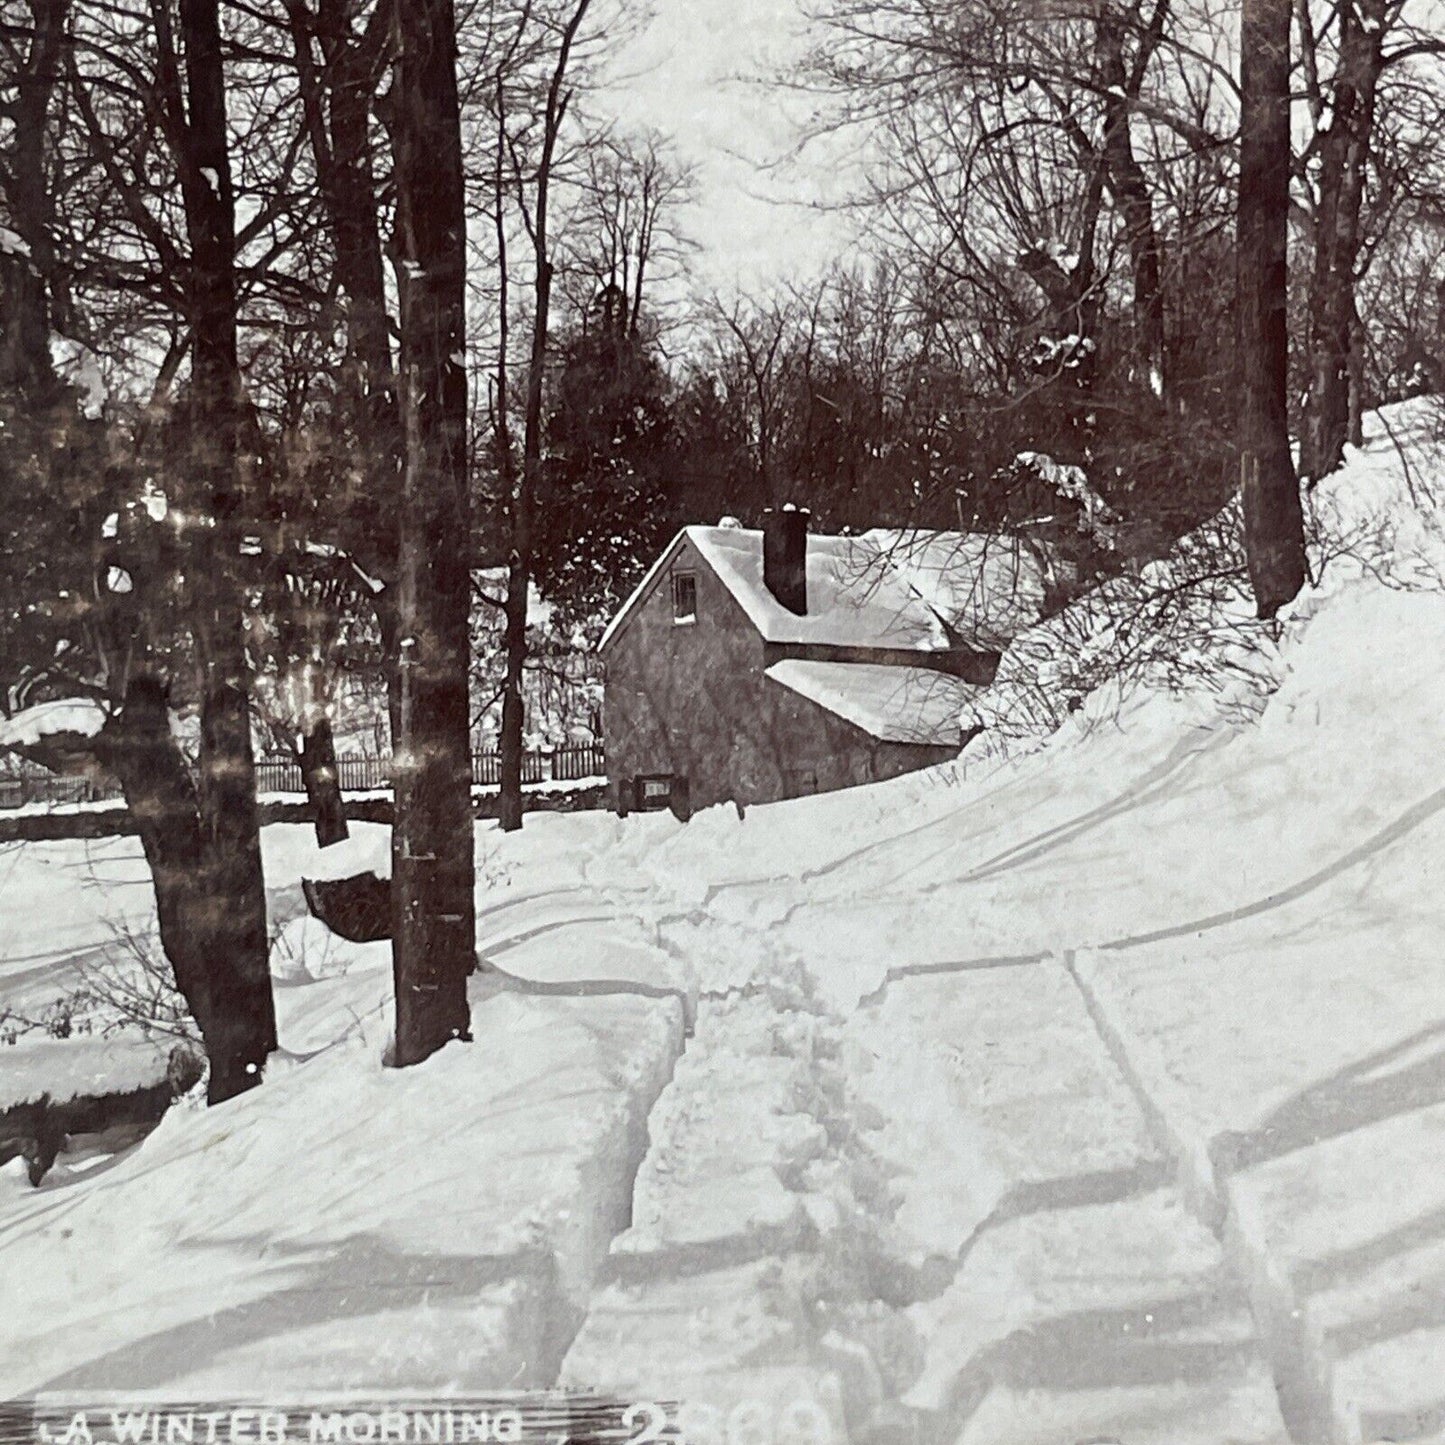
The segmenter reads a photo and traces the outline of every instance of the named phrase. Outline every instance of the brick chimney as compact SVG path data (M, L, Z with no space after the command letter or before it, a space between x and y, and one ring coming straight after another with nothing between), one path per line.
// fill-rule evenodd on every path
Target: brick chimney
M781 510L767 509L763 515L763 576L766 587L783 607L798 615L806 615L808 610L806 571L807 536L810 513L787 503Z

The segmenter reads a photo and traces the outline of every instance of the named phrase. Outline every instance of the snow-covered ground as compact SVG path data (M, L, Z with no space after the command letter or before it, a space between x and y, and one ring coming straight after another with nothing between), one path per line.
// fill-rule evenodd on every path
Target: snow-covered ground
M1316 499L1329 536L1348 536L1365 560L1336 557L1282 627L1274 697L1253 722L1204 700L1145 692L1088 704L1047 745L1017 756L765 808L708 810L682 826L666 815L536 814L518 836L478 827L481 973L473 986L475 1040L407 1072L382 1070L389 978L387 948L330 942L300 916L298 878L319 865L304 827L267 829L283 1049L261 1089L209 1113L183 1104L144 1143L102 1168L30 1189L19 1173L0 1192L0 1395L85 1386L215 1395L370 1388L430 1393L557 1383L688 1402L697 1439L732 1412L736 1437L970 1444L1419 1441L1445 1439L1445 938L1439 888L1445 865L1445 689L1441 527L1427 486L1445 481L1419 409L1389 418L1409 468L1382 427ZM135 848L114 842L29 846L0 857L23 908L7 908L0 990L30 990L118 918L144 923ZM385 859L385 830L361 825L333 873Z

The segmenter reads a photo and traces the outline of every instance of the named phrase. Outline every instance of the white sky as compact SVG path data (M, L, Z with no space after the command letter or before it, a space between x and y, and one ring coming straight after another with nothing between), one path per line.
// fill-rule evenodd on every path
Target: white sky
M700 285L721 290L806 276L848 250L848 219L818 205L828 196L838 196L842 166L836 151L829 162L822 146L809 146L799 158L790 159L810 113L810 99L764 79L794 69L808 46L808 23L793 0L653 0L653 18L608 66L616 78L596 108L611 110L625 127L651 127L672 138L677 155L697 168L698 198L683 224L688 236L701 247L694 263Z

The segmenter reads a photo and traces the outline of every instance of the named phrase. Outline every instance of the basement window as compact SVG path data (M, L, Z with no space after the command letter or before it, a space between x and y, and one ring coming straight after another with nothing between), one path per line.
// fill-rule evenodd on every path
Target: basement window
M642 775L634 778L634 805L637 811L663 810L669 807L672 800L674 785L673 775Z
M696 580L693 573L679 573L673 575L672 584L674 624L684 624L695 623L697 616L697 601Z

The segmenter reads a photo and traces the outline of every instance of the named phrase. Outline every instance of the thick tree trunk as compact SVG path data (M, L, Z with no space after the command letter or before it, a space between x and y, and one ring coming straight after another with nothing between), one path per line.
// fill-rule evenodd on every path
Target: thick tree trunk
M275 1047L269 978L263 991L251 988L232 966L236 931L227 894L227 857L218 853L203 821L200 797L171 734L163 684L151 674L139 673L129 681L123 705L98 740L98 757L120 782L151 870L162 947L200 1032L210 1068L208 1099L218 1103L257 1083L266 1055Z
M1144 63L1158 46L1165 7L1156 7L1155 22L1143 30L1138 41L1144 52L1131 68L1126 65L1123 11L1107 4L1100 8L1097 24L1098 63L1104 106L1102 153L1110 191L1123 221L1133 280L1134 351L1146 385L1155 399L1164 400L1168 381L1161 255L1148 181L1133 149L1130 125L1130 100L1137 96L1145 70Z
M347 350L343 381L366 482L366 496L350 499L347 548L388 583L395 578L397 546L396 525L402 481L402 429L387 305L377 189L372 148L372 108L386 50L376 15L365 33L353 35L349 0L322 0L317 13L318 32L327 63L324 100L315 96L317 143L313 148L334 246L334 275L345 297Z
M201 735L198 763L198 800L207 887L214 912L211 1039L215 1039L209 1098L216 1103L258 1082L267 1056L276 1046L276 1027L269 971L265 897L256 806L254 761L238 571L242 482L238 453L240 381L237 363L234 204L228 152L226 103L217 0L181 0L188 118L187 152L182 165L182 190L192 254L189 295L193 336L190 459L214 525L194 529L190 585L195 599L192 621L200 669Z
M1287 232L1291 159L1289 121L1289 82L1290 0L1244 0L1241 43L1241 140L1237 245L1237 321L1241 404L1238 443L1247 560L1259 616L1269 618L1297 594L1305 579L1302 509L1289 441L1287 407Z
M1099 295L1094 266L1095 240L1104 202L1107 169L1101 159L1096 160L1081 202L1079 256L1067 270L1058 258L1038 246L1019 255L1018 264L1044 296L1050 308L1046 335L1079 337L1081 342L1069 365L1057 376L1065 433L1055 445L1056 453L1066 462L1086 467L1090 457L1097 415L1094 393L1098 363L1098 325Z
M216 1103L258 1082L267 1057L278 1045L270 974L265 891L260 849L249 704L245 688L245 659L240 644L239 620L223 616L213 619L201 709L201 743L198 761L200 820L207 864L205 871L213 917L214 952L212 998L216 1016L210 1029L221 1047L213 1057L209 1098Z
M207 897L205 855L195 786L170 730L164 685L153 675L138 673L130 679L121 708L98 738L97 755L104 767L119 781L151 870L162 946L174 972L177 987L186 1000L205 1039L211 1023L211 903Z
M467 983L475 952L473 832L470 808L470 744L468 678L470 556L464 355L465 220L454 17L451 0L395 0L397 224L402 337L401 390L406 456L399 534L396 667L400 688L399 735L394 748L393 951L396 1000L395 1064L416 1064L451 1039L470 1037Z
M102 734L97 747L125 790L152 871L162 944L201 1032L210 1063L209 1099L216 1103L254 1085L276 1038L270 979L238 589L235 583L236 539L227 522L236 509L235 430L236 365L233 236L224 90L216 0L181 0L186 80L183 98L174 36L158 34L159 83L187 125L179 158L193 266L186 282L194 336L191 437L202 439L192 458L202 505L211 507L218 525L193 528L187 594L202 680L200 787L193 783L170 733L164 686L137 663L118 714ZM58 67L68 0L33 0L34 43L21 91L10 164L17 220L30 234L23 237L32 262L19 273L20 290L7 289L0 371L23 390L45 390L53 381L49 358L49 208L42 153L46 114Z
M1110 145L1122 153L1110 164L1117 167L1112 188L1125 221L1134 284L1133 311L1136 337L1135 350L1150 394L1162 402L1166 397L1168 382L1164 305L1159 246L1153 218L1152 204L1142 170L1127 143Z
M1376 91L1381 69L1387 0L1363 0L1359 15L1351 3L1340 7L1340 45L1328 126L1320 135L1319 200L1315 221L1315 248L1310 290L1310 384L1300 470L1313 481L1339 467L1350 432L1355 323L1355 290L1361 242L1361 210L1374 121Z

